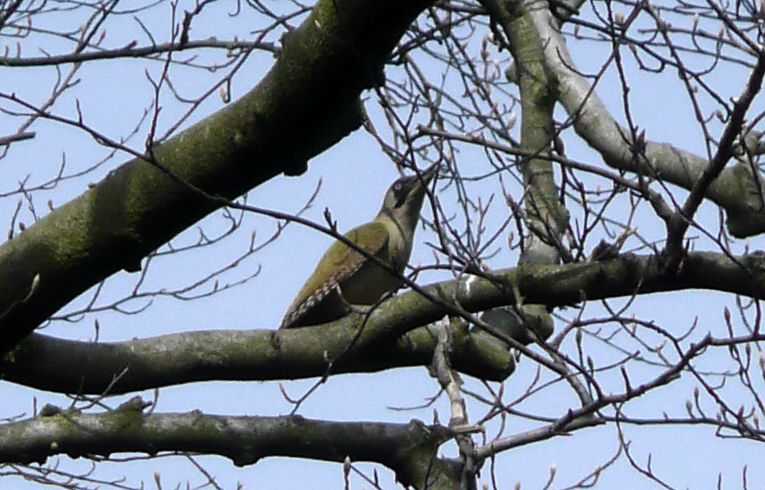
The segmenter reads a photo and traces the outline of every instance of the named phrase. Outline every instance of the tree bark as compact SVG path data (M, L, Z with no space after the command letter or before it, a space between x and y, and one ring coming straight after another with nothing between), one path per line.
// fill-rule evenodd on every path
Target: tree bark
M165 385L173 381L186 382L225 376L229 379L268 379L324 375L331 360L336 373L396 366L399 359L369 356L367 348L393 354L412 349L405 337L395 349L391 343L407 332L460 311L477 312L522 301L550 306L563 306L583 301L688 289L707 289L765 299L765 255L731 256L709 252L689 253L676 274L668 275L656 256L623 255L609 261L558 265L526 264L481 278L474 276L424 286L422 290L439 302L434 302L415 291L392 297L372 312L365 322L363 315L352 315L317 328L239 333L248 340L239 346L253 352L242 352L231 346L243 338L233 335L227 339L215 336L217 343L203 341L210 333L186 334L114 344L94 344L47 340L42 343L35 338L7 357L1 370L13 381L34 386L56 388L73 392L101 393L111 385L114 393ZM486 368L485 374L509 375L513 368L504 352L481 342L480 336L469 335L457 343L458 356L454 361L457 368L470 374ZM405 355L422 360L431 352L434 340L417 336L415 343L423 343ZM172 345L164 366L158 352L166 347L168 340ZM112 382L128 366L124 380ZM497 356L478 361L479 354ZM53 376L49 381L39 381L43 376ZM148 376L144 381L135 380L140 375ZM346 351L353 341L356 350ZM65 348L70 351L56 358ZM159 364L147 367L146 362ZM58 369L65 363L68 369Z
M64 454L74 458L95 455L106 457L116 453L144 453L150 455L170 451L215 454L229 458L238 466L255 464L262 458L272 456L299 457L338 462L351 461L367 461L380 463L392 469L402 484L420 489L457 489L459 473L457 463L451 460L437 457L437 447L451 437L450 430L440 425L427 426L414 421L407 424L367 422L333 422L307 419L299 416L269 417L242 417L209 415L196 411L185 414L170 413L150 414L143 411L149 404L136 397L116 409L106 413L92 414L64 410L48 405L36 417L0 426L0 463L43 463L51 456Z
M50 214L0 248L0 356L8 352L46 318L93 285L121 269L138 270L142 258L226 201L210 200L170 177L168 173L210 195L231 199L283 172L292 175L304 172L308 158L322 152L359 126L363 117L358 96L366 88L382 83L384 63L412 20L430 1L327 0L319 2L302 26L283 38L283 49L272 69L254 89L236 102L151 150L154 165L141 156L129 161L89 191Z
M557 26L557 22L547 8L535 8L529 10L536 31L543 40L545 63L551 75L559 87L559 100L574 122L574 127L578 135L602 156L605 163L616 169L644 175L647 179L657 178L691 191L709 164L709 160L680 149L670 144L646 139L643 154L635 155L633 149L636 145L628 131L616 122L600 99L592 86L572 67L576 66L571 58L567 45ZM716 203L726 211L726 224L729 231L734 237L746 237L765 232L765 208L762 203L761 190L765 185L765 180L759 172L755 174L747 163L739 161L721 172L706 190L705 197Z
M199 331L114 343L97 343L70 341L37 334L28 337L0 366L0 373L4 380L52 392L105 395L118 394L192 382L214 380L284 380L359 372L374 372L401 367L430 365L440 326L418 328L401 337L382 342L370 342L369 338L355 340L357 329L352 324L317 329L233 331L227 330ZM488 337L455 331L451 360L454 367L462 372L485 380L503 381L515 370L514 360L507 346Z

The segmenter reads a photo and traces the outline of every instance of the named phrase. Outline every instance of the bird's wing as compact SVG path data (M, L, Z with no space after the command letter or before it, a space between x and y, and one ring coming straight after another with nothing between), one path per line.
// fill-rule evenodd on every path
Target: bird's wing
M352 249L339 241L335 241L322 258L313 273L306 282L287 311L282 322L281 328L289 328L298 321L301 317L318 304L337 288L338 284L354 274L364 264L366 256ZM378 256L389 240L389 233L385 225L375 222L371 222L356 228L345 234L345 237L371 255Z

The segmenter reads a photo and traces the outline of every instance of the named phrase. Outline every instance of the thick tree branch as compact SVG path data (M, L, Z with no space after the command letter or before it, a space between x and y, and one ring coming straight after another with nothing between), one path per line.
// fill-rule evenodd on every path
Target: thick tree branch
M84 394L117 394L197 381L220 380L270 380L293 379L354 372L374 372L398 367L428 365L432 359L440 327L419 328L398 339L371 343L367 337L354 343L356 328L342 325L314 330L196 331L117 343L96 343L69 341L36 334L29 336L0 367L0 375L5 380L48 391ZM453 341L450 359L455 369L482 379L501 381L514 371L514 361L507 347L489 337L460 331L452 334ZM339 355L349 346L347 353Z
M559 88L559 100L574 121L574 129L590 146L600 153L606 163L614 168L650 176L657 175L663 180L688 190L692 190L710 164L707 160L668 144L649 141L645 142L644 158L640 155L634 155L630 133L616 122L589 83L576 71L566 44L549 10L540 5L529 10L536 29L543 41L546 65L550 73L557 81ZM765 209L760 191L765 185L765 179L759 174L753 175L749 166L741 161L734 166L724 169L706 189L705 196L726 210L727 225L731 234L737 237L751 236L765 231Z
M522 160L521 167L525 192L525 215L528 231L519 262L556 264L567 251L561 240L569 219L568 212L558 198L559 190L555 180L552 161L545 157L551 153L556 136L553 118L555 103L555 91L554 80L549 77L545 68L542 42L530 21L526 6L520 1L509 1L502 4L495 0L484 0L484 4L492 17L500 23L509 40L509 46L514 59L521 99L521 150L528 152L534 156ZM553 321L547 309L539 305L512 305L523 311L524 316L535 319L525 323L545 327L534 333L540 339L546 338L552 333Z
M413 18L429 3L425 1L403 2L328 0L319 2L303 24L285 38L279 60L261 82L243 98L163 144L152 149L152 155L165 169L210 194L233 198L280 173L298 174L305 170L307 159L328 148L360 125L362 117L359 102L361 90L381 82L383 63ZM121 269L137 270L141 258L220 205L204 199L142 159L136 159L125 164L88 192L55 211L0 248L0 355L8 351L47 317L94 284Z
M731 258L720 253L689 253L677 275L668 278L656 256L623 255L610 261L553 265L523 264L517 268L495 272L490 279L466 275L464 279L433 284L422 289L445 304L433 303L415 291L391 298L370 314L365 324L364 315L352 315L336 322L317 327L263 332L241 332L227 339L230 333L219 336L204 332L113 344L90 344L32 338L9 357L3 370L13 381L49 389L59 384L64 391L102 393L126 367L130 368L111 388L114 393L224 376L228 379L265 379L321 376L327 372L328 362L333 362L331 372L363 371L367 362L370 370L403 365L403 352L425 365L436 340L420 331L414 346L406 347L406 338L394 348L389 342L411 330L454 313L448 306L474 312L523 301L554 306L567 305L581 301L689 289L708 289L765 299L765 257L761 253ZM491 374L482 365L505 377L513 370L504 354L489 346L477 343L480 336L456 337L455 346L464 343L465 355L454 358L454 367L469 374ZM493 352L496 357L471 366L479 351L483 356ZM394 354L393 358L374 358L373 349L380 349L380 355ZM66 364L67 368L55 373L56 363ZM66 357L61 349L70 349L73 357ZM158 366L142 365L150 360ZM52 375L50 383L40 379ZM146 380L136 379L142 375L151 376ZM159 351L165 348L171 349L160 356ZM229 350L229 357L220 355ZM347 350L352 341L355 348Z
M197 411L189 413L146 414L143 410L147 404L136 398L113 411L97 414L89 414L46 407L41 416L0 426L0 462L7 463L43 462L53 455L64 454L74 457L89 455L107 456L125 452L153 455L159 452L194 452L225 456L240 466L254 464L263 457L284 456L343 462L348 457L353 461L368 461L380 463L392 469L401 483L419 488L437 489L458 488L457 462L436 457L437 447L451 436L449 430L440 426L426 426L414 421L408 424L365 422L332 422L306 419L298 416L276 417L236 417L209 415Z
M545 157L551 152L556 135L553 120L553 112L555 104L555 81L548 76L544 61L543 43L531 22L526 6L520 1L485 0L483 4L493 17L502 27L509 40L509 46L514 58L521 98L522 115L521 124L521 149L535 156L523 160L521 165L525 194L526 218L530 231L520 262L547 263L557 263L562 249L559 244L568 222L568 213L558 199L558 189L555 182L552 161Z

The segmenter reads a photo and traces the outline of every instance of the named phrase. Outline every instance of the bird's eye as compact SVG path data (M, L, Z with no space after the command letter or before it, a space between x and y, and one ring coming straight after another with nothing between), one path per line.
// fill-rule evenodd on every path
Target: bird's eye
M401 190L402 186L403 185L399 182L394 184L394 190L398 191Z

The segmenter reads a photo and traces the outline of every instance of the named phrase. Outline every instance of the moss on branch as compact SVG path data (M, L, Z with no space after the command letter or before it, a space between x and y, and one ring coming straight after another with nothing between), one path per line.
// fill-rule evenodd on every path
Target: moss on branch
M289 330L241 332L195 332L114 344L93 344L32 337L2 368L6 379L44 389L100 393L109 387L115 393L193 381L217 379L284 379L324 375L331 360L333 373L373 371L402 366L428 364L437 337L418 327L439 320L452 312L450 305L474 312L518 302L513 291L519 292L527 303L560 306L582 301L699 288L765 299L765 258L762 253L733 257L707 252L689 254L676 274L668 277L655 256L624 255L604 262L546 265L525 264L516 268L496 272L491 279L477 277L433 284L423 289L444 303L436 304L414 291L390 298L372 313L360 332L363 315L352 315L336 322L321 326ZM482 335L457 336L452 361L456 370L487 379L504 379L514 368L506 350ZM355 345L345 352L353 338ZM126 367L130 368L116 380Z
M280 380L322 376L327 373L373 372L400 367L430 365L437 339L436 327L419 328L396 340L380 342L371 337L352 343L357 330L353 325L342 324L316 329L233 331L228 330L198 331L116 343L95 343L66 340L35 334L20 344L13 357L0 364L0 373L5 380L48 391L89 394L117 394L191 382L215 380ZM481 379L501 381L513 372L515 365L509 349L501 343L485 336L467 334L457 335L452 354L452 361L456 369Z
M213 195L231 199L283 172L290 174L302 173L308 159L335 144L362 123L359 96L363 90L379 82L385 61L409 24L429 1L326 0L320 1L305 22L285 39L281 55L267 75L247 95L152 150L157 162L185 182ZM54 211L0 248L0 355L5 354L49 316L84 291L120 269L137 270L140 259L219 206L220 201L208 201L140 157L126 163L86 193Z
M440 489L457 488L459 472L457 462L437 457L437 448L452 436L447 428L438 425L428 426L416 421L405 424L370 422L335 422L307 419L299 416L255 417L210 415L200 412L155 414L142 411L148 405L137 397L114 410L96 414L67 410L51 410L30 419L0 425L0 463L43 463L50 457L61 454L76 457L96 455L106 457L119 453L139 453L154 455L160 452L190 452L223 456L240 466L255 464L264 457L277 456L299 457L338 462L346 460L378 462L393 470L401 483L419 488Z

